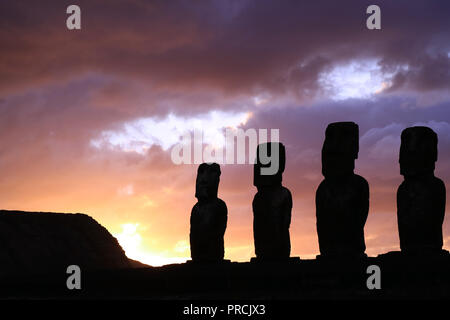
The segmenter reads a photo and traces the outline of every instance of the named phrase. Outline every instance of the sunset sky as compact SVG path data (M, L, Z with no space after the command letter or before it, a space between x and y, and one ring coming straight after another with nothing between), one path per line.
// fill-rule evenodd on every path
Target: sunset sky
M355 121L360 127L360 149L355 171L368 180L370 187L370 210L365 229L366 253L373 255L399 249L396 215L396 191L403 178L399 173L398 156L401 131L408 126L423 125L433 128L439 136L439 153L435 174L446 183L449 199L450 181L450 0L373 1L357 0L272 1L260 0L165 1L123 0L25 1L1 0L0 9L0 209L87 213L116 236L129 257L155 266L189 259L189 217L195 198L196 164L175 165L171 159L171 150L185 132L200 128L208 131L207 143L218 145L225 128L279 129L280 139L286 146L287 160L283 183L292 192L291 255L310 259L319 253L315 222L315 191L322 179L320 153L327 124L336 121ZM254 256L251 203L255 192L252 164L223 164L218 195L228 206L228 225L225 235L226 259L245 262ZM381 30L367 30L365 9L373 3L381 7ZM68 30L66 8L73 3L81 7L81 30ZM450 249L450 218L447 210L443 228L445 248Z

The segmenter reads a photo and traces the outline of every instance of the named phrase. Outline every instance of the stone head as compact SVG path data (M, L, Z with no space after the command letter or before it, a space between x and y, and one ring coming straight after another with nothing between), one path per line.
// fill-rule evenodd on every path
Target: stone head
M437 161L438 149L437 151L438 138L436 133L431 128L422 126L416 126L414 127L410 127L403 130L401 136L401 143L399 159L400 167L400 172L404 177L425 175L434 173L435 163Z
M268 143L263 143L258 145L256 152L256 160L254 166L254 186L258 187L265 186L281 185L282 179L282 173L284 172L286 159L285 147L282 143L276 142L270 142Z
M217 198L218 189L220 178L221 171L220 166L216 163L202 163L198 168L196 182L196 190L195 197L199 200L205 200Z
M353 173L354 167L354 161L358 158L359 146L359 128L357 124L353 122L334 122L336 123L331 123L327 126L322 151L322 173L325 177L338 176L344 176Z

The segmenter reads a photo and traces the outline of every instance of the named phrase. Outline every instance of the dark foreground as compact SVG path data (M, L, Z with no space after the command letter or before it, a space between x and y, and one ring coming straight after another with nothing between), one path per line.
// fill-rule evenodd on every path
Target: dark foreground
M285 262L260 263L256 262L209 264L188 263L155 267L149 267L128 259L117 241L103 226L87 215L12 211L0 210L0 299L143 299L180 301L183 305L193 300L241 301L246 300L276 300L359 299L363 300L384 299L450 299L450 257L447 251L437 255L403 256L398 251L358 261L344 259L339 261L291 259ZM76 265L81 269L81 289L69 290L66 283L71 274L66 274L67 266ZM379 266L381 289L368 289L367 282L373 272L367 273L368 266Z
M65 270L50 274L17 274L1 278L0 298L5 299L135 299L180 300L210 299L217 300L281 300L306 299L450 299L450 257L448 253L438 256L402 257L397 251L374 258L369 258L363 261L292 260L286 263L238 263L204 264L187 263L157 267L81 271L81 290L69 290L66 286L67 275ZM369 265L378 265L381 271L381 289L368 289L366 282L370 275L366 272Z

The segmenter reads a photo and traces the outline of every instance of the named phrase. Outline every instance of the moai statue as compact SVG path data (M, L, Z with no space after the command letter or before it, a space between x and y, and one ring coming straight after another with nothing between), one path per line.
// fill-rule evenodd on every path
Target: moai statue
M222 261L224 257L224 235L227 223L227 207L224 201L219 199L217 195L221 172L220 167L217 163L208 164L203 162L198 168L196 182L196 191L195 196L198 200L191 211L190 224L190 239L191 257L193 261L200 262L215 262Z
M431 128L418 126L407 128L401 133L401 143L399 160L400 166L400 173L404 176L404 180L399 187L397 193L397 216L401 251L407 253L426 253L441 252L443 241L442 226L445 214L446 191L444 182L433 175L438 152L437 148L438 138L436 133Z
M354 167L355 161L358 157L359 145L359 126L353 122L337 122L328 124L325 134L325 139L322 150L322 173L325 178L318 187L316 194L316 221L321 257L343 258L348 257L365 257L364 226L368 215L369 203L369 187L367 181L362 177L354 173Z
M289 228L291 220L292 198L290 191L286 188L282 186L282 174L285 168L285 147L281 142L259 144L257 148L256 161L254 167L254 183L258 191L255 196L252 204L254 216L253 227L254 235L255 253L258 260L282 260L290 258L290 241Z

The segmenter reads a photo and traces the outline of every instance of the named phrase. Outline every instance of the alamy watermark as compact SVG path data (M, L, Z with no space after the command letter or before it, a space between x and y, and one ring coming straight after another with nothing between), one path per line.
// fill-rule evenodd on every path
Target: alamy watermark
M371 275L367 278L366 285L369 290L377 289L381 289L381 270L379 266L377 265L369 265L367 268L366 273Z
M256 155L257 145L262 144L259 148L259 162L266 166L261 168L261 175L272 175L278 172L279 166L279 144L274 142L279 142L279 129L270 129L270 141L268 138L268 129L257 129L250 128L246 130L226 128L225 132L224 143L215 146L211 144L204 146L203 139L203 131L196 129L192 132L187 132L181 137L181 141L172 148L171 153L171 159L174 164L200 164L204 162L210 163L215 162L219 164L254 164L256 160ZM270 154L266 142L272 142Z
M80 290L81 288L81 268L77 265L71 265L67 267L66 272L66 273L70 275L67 279L66 283L67 289L72 290L77 289L75 290Z
M66 26L68 30L81 30L81 9L79 5L73 5L68 6L66 10L66 14L70 14L66 20ZM371 14L366 20L366 25L367 29L372 30L381 30L381 8L377 5L369 5L366 10L366 14Z
M366 13L371 15L366 19L366 25L367 29L372 30L380 30L381 28L381 10L379 6L377 5L371 5L367 7L366 12Z
M81 8L77 5L71 5L67 7L66 12L66 13L71 15L67 17L66 22L66 26L68 30L80 30L81 28Z

